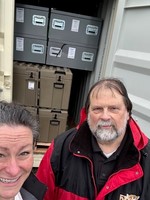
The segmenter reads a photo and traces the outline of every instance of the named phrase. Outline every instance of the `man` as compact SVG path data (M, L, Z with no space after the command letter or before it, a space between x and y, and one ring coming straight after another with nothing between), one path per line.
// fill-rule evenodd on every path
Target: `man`
M33 148L38 137L39 132L38 129L38 123L30 113L30 112L26 110L23 106L12 103L0 102L0 199L3 200L5 199L10 200L42 200L46 190L46 186L38 181L37 179L31 172L33 165Z
M74 128L62 134L55 139L44 156L37 173L39 179L48 186L48 189L45 200L115 200L132 199L149 200L150 196L150 144L149 140L140 129L131 116L132 104L128 96L127 91L124 85L120 80L113 78L107 78L101 80L94 85L89 92L85 107L82 111L81 116L82 119L77 128Z

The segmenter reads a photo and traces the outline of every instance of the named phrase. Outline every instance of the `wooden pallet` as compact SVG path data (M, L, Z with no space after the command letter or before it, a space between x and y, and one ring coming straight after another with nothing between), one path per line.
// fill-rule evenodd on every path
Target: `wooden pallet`
M34 161L33 168L38 168L39 165L46 151L50 145L52 143L44 143L38 142L34 150Z
M36 154L41 153L45 153L48 148L49 147L51 143L48 143L38 142L36 145L34 152Z

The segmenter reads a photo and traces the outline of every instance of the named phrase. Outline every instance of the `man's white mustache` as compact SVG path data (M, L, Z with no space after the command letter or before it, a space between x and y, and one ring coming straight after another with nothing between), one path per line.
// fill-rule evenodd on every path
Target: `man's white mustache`
M111 121L101 121L97 123L97 126L109 126L113 125Z

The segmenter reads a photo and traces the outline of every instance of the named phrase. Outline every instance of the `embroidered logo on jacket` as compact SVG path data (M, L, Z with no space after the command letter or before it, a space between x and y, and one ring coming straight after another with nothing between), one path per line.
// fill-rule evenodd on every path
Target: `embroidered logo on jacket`
M118 200L137 200L141 197L135 195L131 195L127 194L126 196L122 195L120 195L120 199Z

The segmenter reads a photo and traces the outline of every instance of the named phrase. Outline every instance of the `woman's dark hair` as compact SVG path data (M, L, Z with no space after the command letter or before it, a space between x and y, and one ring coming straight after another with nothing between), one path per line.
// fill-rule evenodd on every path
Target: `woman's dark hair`
M132 103L128 96L127 90L126 89L124 85L119 79L115 78L104 78L94 84L91 88L88 94L87 99L85 105L85 109L87 114L88 112L88 111L90 104L90 98L91 94L95 89L97 92L98 93L101 88L104 88L117 91L120 95L122 95L124 103L128 112L129 112L129 115L133 114L131 113L132 109Z
M13 102L9 103L4 101L0 101L0 126L3 126L5 124L10 126L17 125L22 125L28 127L30 129L31 129L33 136L33 142L36 142L38 138L39 134L39 124L36 118L23 106Z

